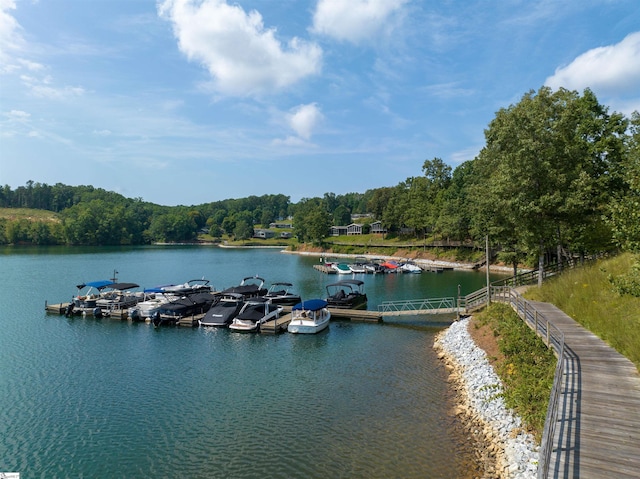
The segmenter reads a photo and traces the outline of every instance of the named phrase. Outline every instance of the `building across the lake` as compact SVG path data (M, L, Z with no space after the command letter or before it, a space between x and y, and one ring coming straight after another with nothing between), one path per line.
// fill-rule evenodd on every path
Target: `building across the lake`
M363 225L356 223L351 223L350 225L344 226L332 226L330 229L330 236L353 235L363 235ZM370 233L378 234L382 234L388 231L382 227L381 221L377 221L370 224Z

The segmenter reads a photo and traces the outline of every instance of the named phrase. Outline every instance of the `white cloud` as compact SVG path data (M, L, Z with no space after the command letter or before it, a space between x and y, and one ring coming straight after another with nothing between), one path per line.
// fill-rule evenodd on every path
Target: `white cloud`
M106 129L102 130L94 130L92 133L97 136L101 136L104 137L109 136L113 133L110 130Z
M16 8L14 0L0 0L0 73L13 70L14 66L9 64L11 58L10 51L18 50L23 42L23 39L20 32L21 28L16 19L9 13Z
M261 14L254 10L247 13L238 5L229 5L223 0L166 0L158 5L158 12L161 17L170 21L180 49L190 60L199 61L206 67L214 80L215 90L222 94L238 96L261 95L285 88L308 76L316 74L321 70L322 51L319 46L295 37L284 43L276 37L276 29L265 28Z
M432 84L424 87L424 90L433 96L444 99L457 98L474 95L474 91L473 89L461 87L459 82L447 82L449 83Z
M292 110L287 119L290 127L294 130L299 137L309 141L315 129L324 118L320 110L316 104L312 103L313 104L301 105Z
M375 38L391 26L394 16L408 0L352 0L348 1L338 0L319 0L314 14L312 32L328 36L338 40L351 42L356 44Z
M481 150L483 146L481 145L477 145L475 146L471 146L465 149L457 151L451 153L449 159L449 163L455 167L467 161L473 160L477 156Z
M5 112L5 116L9 118L10 120L19 121L23 121L29 119L30 115L29 113L19 110L11 110L10 112L6 113Z
M580 55L568 65L557 69L554 74L546 80L545 84L554 89L561 87L573 90L582 90L588 87L598 94L611 95L640 94L640 32L636 32L629 35L618 44L592 49Z
M289 136L284 139L276 139L272 141L272 145L275 146L301 147L305 147L309 146L307 142L302 139L298 137L293 136Z
M18 63L28 70L33 71L40 71L44 69L45 68L42 64L28 60L24 59L17 59Z

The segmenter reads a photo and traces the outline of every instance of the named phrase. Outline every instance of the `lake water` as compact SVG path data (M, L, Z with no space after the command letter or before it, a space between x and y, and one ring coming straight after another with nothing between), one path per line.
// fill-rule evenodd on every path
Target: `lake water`
M2 248L0 256L0 472L21 472L21 477L126 478L175 477L202 478L445 478L466 477L470 452L448 416L446 375L432 349L434 334L447 324L413 317L382 324L333 321L327 331L318 335L241 335L218 329L171 327L154 329L151 325L116 320L47 315L44 304L68 301L81 282L110 278L117 269L119 280L147 287L205 277L219 290L239 283L243 277L258 274L268 281L291 281L303 298L324 297L326 285L338 279L312 269L319 258L285 254L275 250L236 250L187 246L181 247L93 248ZM417 275L363 275L371 310L384 300L453 296L468 293L484 286L484 273L449 272Z

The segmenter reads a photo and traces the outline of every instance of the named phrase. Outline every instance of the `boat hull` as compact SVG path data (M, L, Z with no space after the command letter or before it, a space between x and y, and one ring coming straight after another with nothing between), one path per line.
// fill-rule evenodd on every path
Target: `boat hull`
M287 331L294 334L315 334L320 332L326 329L329 325L329 318L325 321L317 323L310 321L291 321L287 327Z

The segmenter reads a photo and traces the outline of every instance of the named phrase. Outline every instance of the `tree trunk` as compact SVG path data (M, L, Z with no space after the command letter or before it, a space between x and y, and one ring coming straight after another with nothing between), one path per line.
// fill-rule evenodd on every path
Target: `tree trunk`
M541 287L543 282L544 270L544 245L543 241L541 241L540 246L539 258L538 267L538 286Z
M563 267L562 258L562 248L560 230L560 225L557 225L557 260L558 271L562 271Z

